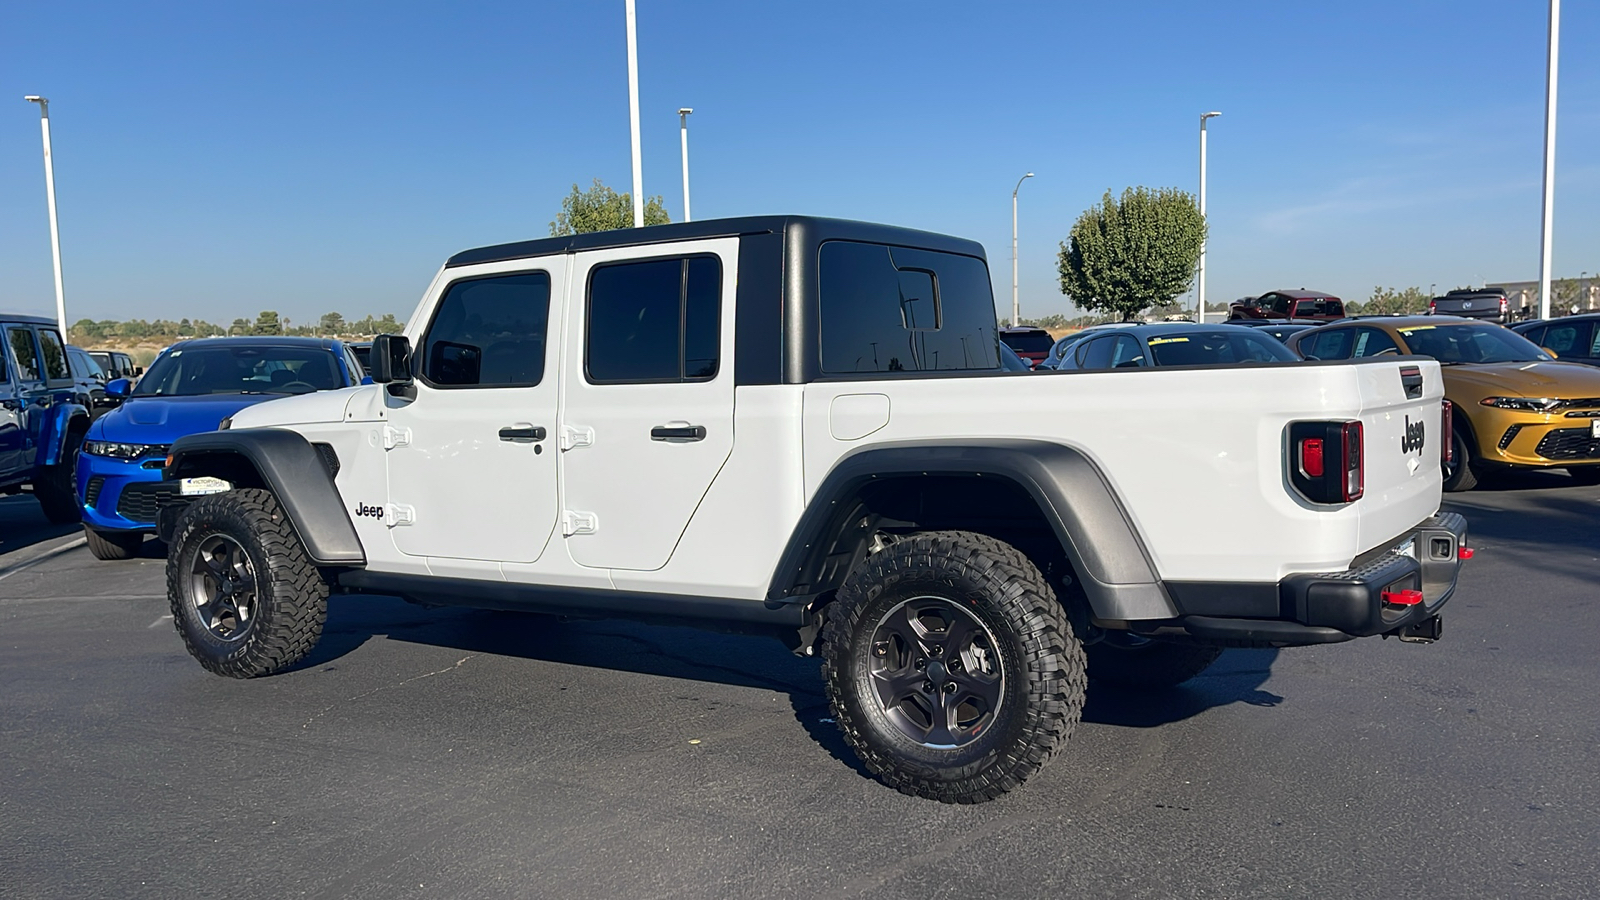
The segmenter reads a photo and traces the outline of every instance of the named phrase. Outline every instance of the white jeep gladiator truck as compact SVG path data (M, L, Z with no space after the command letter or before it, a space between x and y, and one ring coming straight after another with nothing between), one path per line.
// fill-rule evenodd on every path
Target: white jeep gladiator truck
M425 603L698 622L715 628L779 633L799 654L821 653L827 693L843 735L869 768L898 790L948 802L981 802L1018 786L1063 745L1079 718L1088 682L1167 685L1198 675L1227 646L1296 646L1378 635L1433 641L1465 550L1466 521L1440 509L1442 437L1449 434L1438 364L1419 358L1013 374L1002 370L990 279L981 245L932 233L855 222L782 216L716 220L531 241L464 251L444 264L404 331L374 341L370 385L264 403L174 445L164 471L171 488L160 518L174 621L190 652L212 673L250 678L294 667L318 641L330 593L378 593Z

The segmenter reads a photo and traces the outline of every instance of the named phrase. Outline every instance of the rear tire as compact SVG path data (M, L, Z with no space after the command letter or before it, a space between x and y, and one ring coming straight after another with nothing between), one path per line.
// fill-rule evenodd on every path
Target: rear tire
M70 432L63 447L60 461L54 465L42 467L34 483L34 493L46 518L53 524L61 525L79 523L82 517L76 491L75 476L75 466L83 438L83 432Z
M85 524L84 533L87 545L93 555L100 560L125 560L137 556L141 550L145 534L138 532L98 531Z
M169 599L175 626L189 651L208 671L228 677L245 678L278 673L305 659L317 642L326 619L328 586L307 557L300 539L272 493L259 489L240 489L202 497L188 506L177 523L166 564Z
M1472 490L1479 484L1480 475L1475 469L1477 462L1477 455L1473 452L1472 441L1458 429L1454 429L1451 435L1453 463L1445 468L1443 490L1447 492L1456 492Z
M1180 684L1198 675L1215 662L1224 649L1217 646L1151 640L1121 632L1108 632L1105 637L1085 648L1088 660L1088 673L1091 680L1106 684L1131 687L1168 687Z
M1015 548L988 535L945 530L914 535L872 554L848 576L826 613L823 674L832 711L845 739L868 769L900 792L948 803L974 803L992 799L1022 784L1061 747L1080 718L1087 680L1084 654L1055 595L1037 568Z

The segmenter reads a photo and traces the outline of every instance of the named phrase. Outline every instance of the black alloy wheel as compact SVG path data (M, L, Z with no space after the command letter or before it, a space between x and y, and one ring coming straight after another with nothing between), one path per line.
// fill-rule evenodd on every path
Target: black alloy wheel
M869 672L882 714L905 736L931 749L957 748L978 738L994 721L1004 702L1005 678L997 660L996 640L988 628L969 611L940 596L921 596L905 600L885 614L874 631Z
M238 641L244 637L251 625L257 598L257 575L254 566L241 544L231 537L223 534L214 534L204 539L192 557L186 594L201 624L217 639L223 641Z

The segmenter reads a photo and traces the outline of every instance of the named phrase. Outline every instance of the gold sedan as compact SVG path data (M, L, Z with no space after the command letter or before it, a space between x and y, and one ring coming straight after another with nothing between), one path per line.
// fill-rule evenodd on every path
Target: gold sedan
M1445 490L1471 490L1487 472L1504 467L1565 468L1578 484L1600 484L1600 368L1561 362L1523 337L1499 325L1446 316L1412 316L1346 320L1292 335L1288 345L1306 358L1327 360L1388 355L1425 355L1441 362L1446 397L1453 405L1453 461L1446 466Z

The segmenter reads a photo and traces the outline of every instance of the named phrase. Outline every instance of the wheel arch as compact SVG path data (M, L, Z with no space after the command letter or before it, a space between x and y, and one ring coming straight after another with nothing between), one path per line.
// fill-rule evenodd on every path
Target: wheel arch
M365 552L333 479L328 461L303 435L284 429L262 428L210 432L186 436L175 442L163 477L168 480L207 475L225 479L238 487L269 489L274 494L301 540L311 561L320 566L362 567L366 562ZM173 518L164 517L157 530L165 538Z
M73 434L85 435L90 425L90 417L85 407L76 403L64 403L53 406L46 422L47 433L41 435L38 464L42 466L56 465L63 462L67 446Z
M785 603L828 595L869 551L874 538L886 528L973 530L1014 542L1059 586L1061 579L1047 568L1056 560L1070 567L1096 618L1112 620L1166 619L1178 615L1146 548L1105 475L1089 456L1079 449L1047 441L997 438L954 442L884 444L862 449L839 460L811 498L776 568L768 593L768 602Z

